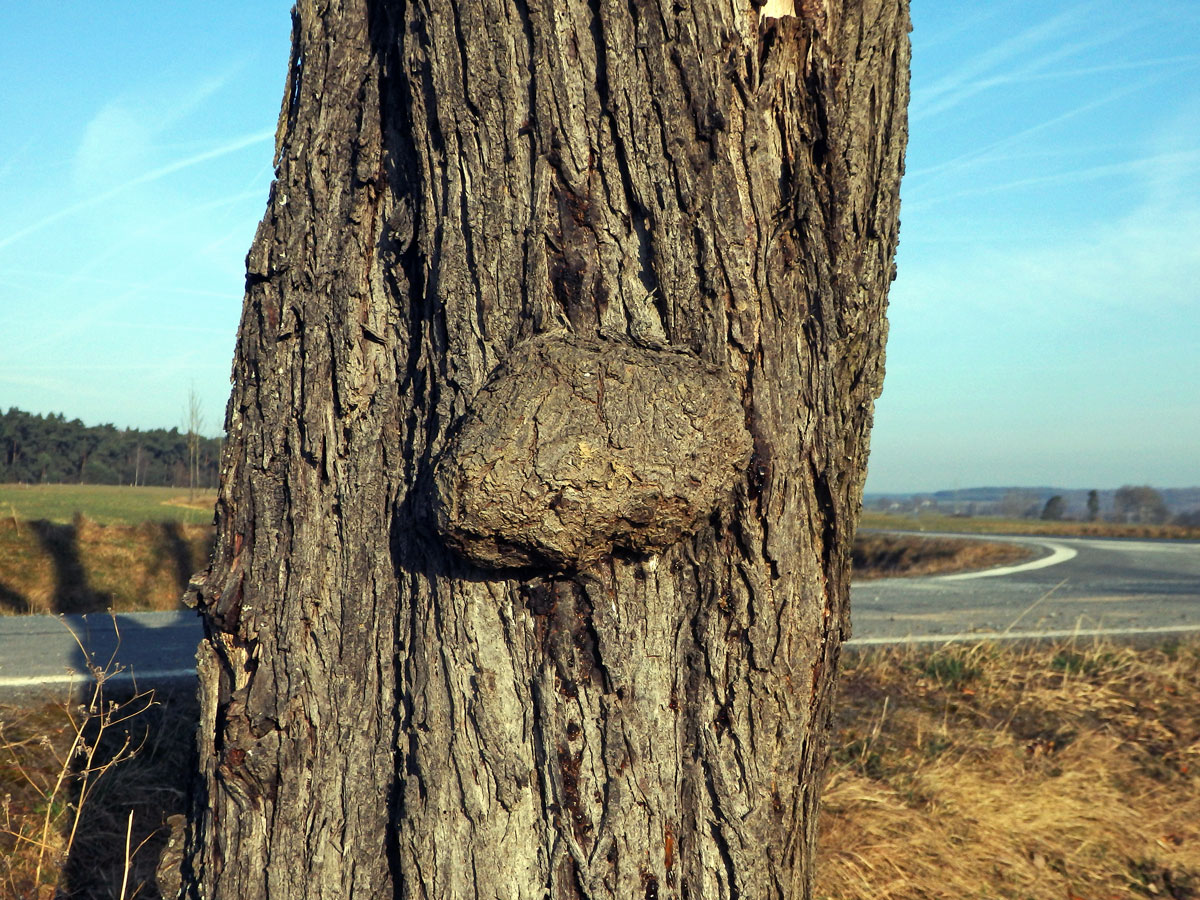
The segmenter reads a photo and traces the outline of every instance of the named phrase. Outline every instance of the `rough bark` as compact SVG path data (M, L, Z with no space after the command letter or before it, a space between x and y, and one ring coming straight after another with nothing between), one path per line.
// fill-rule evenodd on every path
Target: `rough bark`
M807 898L831 690L848 621L848 558L863 486L872 404L881 386L887 286L893 276L907 93L907 16L905 0L802 0L796 17L762 18L750 3L709 0L508 0L393 2L300 0L278 140L277 179L248 260L212 568L192 592L208 628L201 654L200 784L186 836L185 894L204 898ZM676 465L694 451L700 491L654 476L646 508L603 523L568 549L485 558L449 524L459 439L487 414L486 396L546 334L603 359L627 354L631 373L674 354L719 415L688 398L691 411L653 418L670 392L652 388L646 430ZM565 429L567 436L598 428L613 455L625 413ZM555 473L557 486L587 495L600 476ZM536 433L527 452L563 455ZM490 546L519 544L502 525Z
M435 511L439 532L464 558L488 568L532 568L544 574L585 570L618 550L645 555L662 550L694 531L697 521L728 498L751 456L752 441L743 423L743 411L722 370L706 366L689 353L552 332L516 346L473 401L435 467Z

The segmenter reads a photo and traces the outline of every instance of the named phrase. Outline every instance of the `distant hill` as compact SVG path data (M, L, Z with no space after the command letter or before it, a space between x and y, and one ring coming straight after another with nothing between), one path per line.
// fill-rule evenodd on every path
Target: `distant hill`
M1064 502L1064 517L1081 519L1086 517L1089 490L1044 486L986 486L949 490L940 490L929 493L867 493L864 498L865 508L886 511L914 510L923 508L956 515L997 515L1018 516L1039 515L1050 497L1061 496ZM1200 511L1200 487L1183 488L1156 488L1172 517ZM1116 489L1097 489L1101 518L1112 515Z

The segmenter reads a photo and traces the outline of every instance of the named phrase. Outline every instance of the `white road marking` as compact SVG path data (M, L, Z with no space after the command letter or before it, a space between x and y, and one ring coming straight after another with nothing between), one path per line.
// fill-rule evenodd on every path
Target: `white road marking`
M936 581L958 581L1007 575L1044 568L1062 563L1074 558L1077 554L1076 550L1065 545L1054 542L1037 540L1027 542L1051 549L1052 553L1046 557L1023 564L995 568L981 571L942 576L937 576Z
M96 677L89 673L67 672L62 674L18 677L14 676L0 677L0 689L9 688L29 688L45 686L62 685L76 686L94 682ZM148 683L159 680L194 678L197 674L194 666L190 668L163 670L154 670L138 672L124 671L102 676L105 682L130 682L140 680Z

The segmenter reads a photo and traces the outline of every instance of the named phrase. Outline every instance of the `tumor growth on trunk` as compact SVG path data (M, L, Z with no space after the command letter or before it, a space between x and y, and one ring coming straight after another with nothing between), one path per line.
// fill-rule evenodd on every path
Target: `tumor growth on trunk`
M753 442L742 421L745 415L726 374L683 351L647 348L627 341L590 338L565 332L544 335L518 346L475 398L437 465L435 506L439 530L454 549L479 566L581 570L617 549L643 554L659 551L694 530L697 521L731 496L735 482L743 475Z

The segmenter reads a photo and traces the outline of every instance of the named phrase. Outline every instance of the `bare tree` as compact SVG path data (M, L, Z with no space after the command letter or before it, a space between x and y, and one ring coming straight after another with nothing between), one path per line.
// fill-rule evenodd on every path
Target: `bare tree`
M200 399L194 385L189 388L186 415L186 437L188 456L188 503L194 502L196 488L199 486L200 454L202 442L202 431L204 427L204 418Z
M887 286L893 277L907 104L908 20L904 0L803 0L795 15L763 16L750 1L430 0L424 3L300 0L294 15L292 59L278 134L277 179L251 251L228 417L213 566L190 595L202 612L200 778L185 837L183 891L202 898L807 898L834 677L848 624L849 554L860 507L874 399L881 388Z
M1145 524L1161 524L1169 518L1169 511L1162 495L1150 486L1135 486L1127 485L1118 489L1114 496L1114 515L1117 521Z

